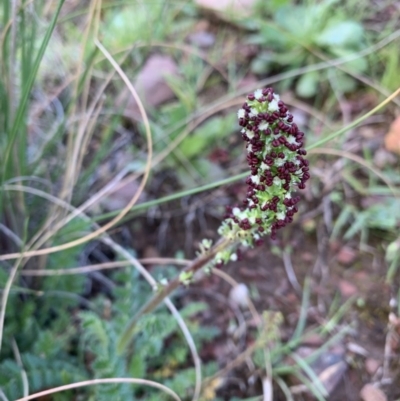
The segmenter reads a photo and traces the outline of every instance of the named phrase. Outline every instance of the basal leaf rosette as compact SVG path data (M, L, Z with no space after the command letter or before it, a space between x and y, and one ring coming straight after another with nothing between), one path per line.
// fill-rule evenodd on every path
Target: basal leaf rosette
M246 181L248 185L247 197L243 202L242 206L228 208L226 217L219 229L219 234L225 238L238 241L243 245L252 247L262 242L261 237L268 234L274 239L278 229L282 228L292 221L294 215L298 210L296 205L301 198L292 194L298 189L304 189L306 181L310 178L308 161L303 157L307 154L303 147L304 133L299 130L285 104L271 88L256 90L253 94L247 95L247 100L238 112L239 125L243 127L241 134L246 143L248 165L250 169L250 175ZM225 254L220 254L218 262L227 262L227 258L232 259L232 251L227 250Z

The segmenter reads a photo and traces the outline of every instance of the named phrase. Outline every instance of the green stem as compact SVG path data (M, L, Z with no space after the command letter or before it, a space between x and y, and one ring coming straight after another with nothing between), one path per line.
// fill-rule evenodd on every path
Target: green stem
M118 223L120 224L126 220L132 218L132 214L140 211L149 209L151 207L161 204L187 196L202 192L240 180L247 177L250 174L246 171L232 177L218 181L198 187L183 191L172 194L161 198L156 199L136 205L130 210L129 215L123 219ZM114 217L121 212L120 210L107 213L103 214L93 219L96 222L108 219Z
M133 335L135 327L138 321L144 314L152 312L155 309L173 292L182 284L182 282L179 275L155 293L130 320L123 333L117 347L117 353L122 354L129 345ZM205 266L221 251L230 245L235 245L232 241L222 238L205 254L201 255L197 258L182 271L182 273L190 274L192 276L198 271Z

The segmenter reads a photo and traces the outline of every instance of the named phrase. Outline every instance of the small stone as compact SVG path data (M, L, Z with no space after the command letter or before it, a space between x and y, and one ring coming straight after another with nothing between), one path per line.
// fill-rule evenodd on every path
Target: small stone
M198 31L200 32L195 32L189 35L188 38L189 43L197 47L202 48L207 48L212 47L215 43L215 35L209 32L203 31Z
M248 288L245 284L241 283L231 289L229 296L230 301L234 304L241 307L246 307L248 306L248 302L249 292Z
M387 398L385 394L381 390L370 383L369 383L365 385L364 385L360 392L360 395L363 400L364 401L387 401Z
M348 246L343 246L340 250L337 256L337 258L338 262L344 265L351 265L356 259L358 255L358 254L355 250Z
M391 152L393 153L400 154L400 116L398 116L391 125L390 128L389 132L385 135L385 141L384 139L386 149Z
M339 289L343 297L348 298L358 293L358 290L356 286L352 283L346 280L342 279L343 280L340 280L338 285L339 287Z
M116 186L114 191L111 192L101 199L100 203L103 209L109 211L116 211L121 209L125 207L137 193L140 184L136 181L130 181ZM145 195L143 191L139 198L139 203L145 200Z
M169 56L160 54L153 54L148 59L134 81L133 84L145 106L155 107L165 102L174 98L175 94L166 81L168 76L179 77L178 67L174 60ZM126 87L121 93L116 100L116 107L125 107L123 114L128 117L140 119L141 117L137 103Z
M217 0L219 1L211 0L196 0L195 2L198 6L215 12L227 14L234 17L238 17L249 16L255 3L255 0Z
M365 361L365 367L367 371L371 376L375 374L380 366L381 366L381 362L375 359L371 358L367 358Z
M374 153L373 160L375 165L379 168L383 168L389 165L394 165L397 163L398 159L395 155L386 150L382 148L380 148L375 152Z

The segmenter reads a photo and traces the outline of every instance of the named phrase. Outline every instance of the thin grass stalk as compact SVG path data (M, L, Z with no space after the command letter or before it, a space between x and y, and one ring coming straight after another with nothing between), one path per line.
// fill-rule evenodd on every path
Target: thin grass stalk
M78 101L80 88L84 81L88 71L86 70L82 77L82 75L85 53L91 28L91 24L96 8L96 0L92 0L90 4L87 20L87 25L85 28L82 39L82 43L80 55L80 59L78 63L77 79L75 82L72 99L73 99L70 115L75 116L77 113ZM80 141L78 141L74 133L74 127L71 127L67 139L67 163L64 176L63 185L59 194L59 198L69 201L72 195L72 190L74 186L75 178L75 161L73 156L76 152L77 144L80 145ZM87 100L84 95L81 101L81 109L85 111L85 103ZM90 84L90 79L88 81L87 85ZM79 127L77 127L77 131L79 132Z
M102 384L110 384L123 383L144 385L156 388L170 395L173 399L177 401L181 401L180 397L172 390L165 386L159 383L149 380L144 379L126 378L105 378L103 379L96 379L79 382L74 383L61 386L46 390L24 397L20 398L14 401L29 401L37 398L41 398L49 395L66 391L71 390L78 388L92 386Z
M11 270L5 286L3 292L1 299L0 314L0 350L1 352L4 327L4 323L7 304L10 291L18 270L21 264L22 260L20 257L14 264Z

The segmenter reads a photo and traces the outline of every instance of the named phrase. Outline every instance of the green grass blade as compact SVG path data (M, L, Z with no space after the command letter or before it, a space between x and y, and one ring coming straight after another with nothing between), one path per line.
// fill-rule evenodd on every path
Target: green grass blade
M22 125L25 121L24 116L29 97L42 59L54 29L62 6L65 0L60 0L50 25L47 30L42 42L35 60L32 66L31 72L23 89L21 99L17 109L15 118L9 136L6 150L4 156L3 163L2 182L4 182L7 177L7 170L12 149Z
M312 383L310 390L311 391L315 394L318 392L324 397L328 396L328 393L323 384L317 375L308 363L302 358L295 353L294 353L290 355L294 360L307 375L311 379Z
M307 311L309 306L310 296L310 279L306 278L304 285L303 295L302 299L301 308L299 319L294 332L290 341L298 342L304 331L306 325L307 315Z

